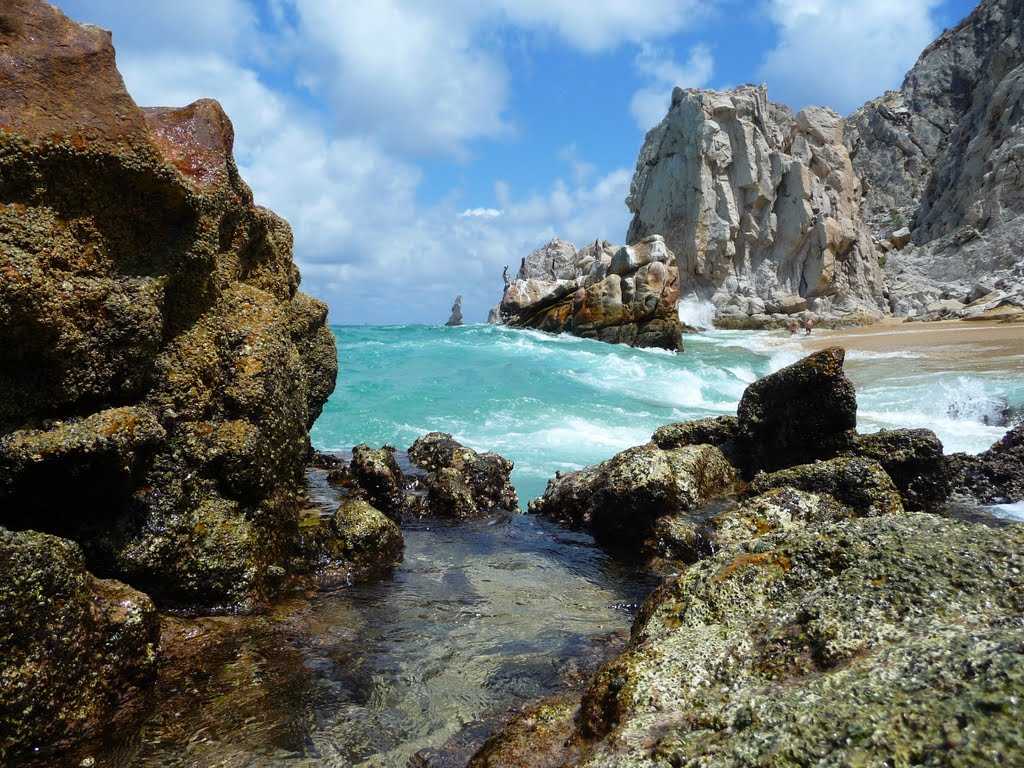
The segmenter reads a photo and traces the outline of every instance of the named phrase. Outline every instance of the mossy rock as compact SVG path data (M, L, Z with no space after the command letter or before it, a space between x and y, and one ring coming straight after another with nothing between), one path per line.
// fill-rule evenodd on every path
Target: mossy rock
M1009 765L1024 762L1024 730L1018 714L1024 673L1024 525L998 530L921 514L907 514L782 528L693 564L653 593L634 625L630 649L596 676L584 696L576 730L569 740L579 756L565 761L566 766L765 765Z
M749 483L748 494L761 494L774 488L790 487L816 494L827 494L850 508L859 516L899 514L904 511L901 495L890 477L876 460L857 457L838 457L830 460L801 465L771 473L760 473Z
M735 416L726 415L694 420L686 422L668 424L658 428L652 436L652 440L658 447L666 450L687 445L709 444L720 446L735 436L739 423Z
M87 570L79 546L67 540L36 532L13 532L0 527L0 763L16 765L19 757L55 752L102 726L135 724L145 712L145 695L155 681L160 619L148 597L119 582L94 578Z

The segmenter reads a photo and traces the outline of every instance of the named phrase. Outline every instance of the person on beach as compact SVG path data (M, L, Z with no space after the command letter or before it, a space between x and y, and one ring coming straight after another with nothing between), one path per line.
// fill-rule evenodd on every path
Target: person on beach
M796 319L791 319L788 323L788 329L791 336L797 333L799 329L799 325Z
M813 327L813 321L809 318L804 319L803 327L806 335L810 335Z

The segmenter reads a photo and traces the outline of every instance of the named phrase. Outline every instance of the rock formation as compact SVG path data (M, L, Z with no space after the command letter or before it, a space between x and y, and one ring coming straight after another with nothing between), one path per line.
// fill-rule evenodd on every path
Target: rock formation
M674 559L673 572L640 608L627 650L591 678L580 698L559 697L528 708L485 744L469 764L474 768L569 766L765 765L875 765L903 754L922 764L1014 764L1024 760L1024 730L1017 715L1019 690L1024 683L1024 592L1019 565L1024 553L1024 526L990 527L910 510L943 508L950 485L941 445L928 430L902 430L859 436L846 426L857 408L842 372L842 349L819 352L750 386L737 420L722 417L660 428L651 443L622 453L601 465L557 477L530 509L588 530L607 544ZM962 463L958 484L984 494L1021 495L1020 429L973 463ZM735 486L733 500L663 491L685 478L692 482L727 458L742 475L767 465L776 470ZM803 442L775 437L766 414L788 404L782 411ZM679 470L670 467L669 454L699 449L706 457ZM815 454L818 430L830 436ZM805 394L803 410L789 397Z
M458 295L451 309L451 313L445 325L448 326L461 326L463 323L462 307L461 306L462 296Z
M659 232L678 257L682 298L713 301L720 326L760 327L781 322L777 315L808 311L846 321L866 320L882 312L922 317L1024 317L1024 275L1020 244L1024 239L1024 174L1020 171L1024 140L1024 1L985 0L959 26L944 33L925 50L898 90L873 100L844 120L829 110L810 106L793 118L786 107L769 102L765 87L744 86L728 92L675 90L667 117L647 134L626 203L634 215L626 242Z
M660 236L653 235L632 246L617 248L604 241L596 241L577 251L573 244L557 238L525 257L516 277L505 290L499 309L500 318L509 326L532 328L553 332L568 332L581 337L636 346L682 350L681 325L678 316L678 274L673 257Z
M91 571L127 581L168 605L235 606L260 598L280 579L296 535L296 500L309 447L308 431L335 383L336 355L324 304L299 292L288 223L255 204L232 159L233 126L215 101L200 101L183 108L139 109L128 94L115 65L110 33L69 21L56 8L35 0L12 0L0 9L0 69L5 86L0 93L0 463L0 525L15 529L34 528L78 541Z
M646 135L626 203L634 215L626 240L633 243L655 232L662 234L678 261L682 299L712 301L722 316L746 317L797 313L803 311L880 314L881 276L870 235L859 215L860 186L843 142L843 120L829 109L807 108L794 117L786 107L769 102L766 87L744 86L725 93L675 89L667 117Z

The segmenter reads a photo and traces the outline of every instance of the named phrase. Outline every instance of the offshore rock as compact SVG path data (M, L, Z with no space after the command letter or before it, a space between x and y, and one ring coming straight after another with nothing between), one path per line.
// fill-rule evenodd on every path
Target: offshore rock
M640 610L629 649L594 678L577 710L556 701L540 729L517 720L489 743L472 765L516 766L515 754L530 754L535 763L569 766L768 765L779 761L796 765L875 765L898 759L906 763L974 765L1015 764L1024 759L1024 732L1017 717L1017 697L1024 680L1024 586L1018 563L1024 551L1024 525L998 530L917 514L785 526L690 565L655 591ZM526 714L537 722L537 708Z
M834 456L852 446L855 433L857 405L854 387L843 371L845 352L840 348L826 348L753 383L745 390L738 408L737 447L742 455L741 461L748 477L758 470L770 471Z
M660 236L654 235L632 246L617 248L604 241L597 241L577 251L571 243L557 238L524 258L516 278L505 288L499 311L504 322L510 326L532 328L552 332L565 332L610 343L622 343L640 347L656 347L674 350L682 350L682 325L678 317L678 274L674 259Z
M599 542L613 548L630 552L642 550L658 551L657 544L650 541L658 520L695 509L708 500L723 495L735 482L735 471L719 448L712 445L690 445L664 450L651 443L626 450L594 467L560 475L549 481L544 495L529 502L529 512L546 516L591 534Z
M0 13L0 171L0 524L61 534L80 542L90 569L145 589L165 605L226 608L252 605L273 589L297 539L297 500L309 445L308 430L334 386L337 359L323 304L300 293L289 227L281 218L256 205L232 158L233 128L218 104L207 99L180 109L140 109L131 99L115 66L109 32L71 22L58 9L37 0L9 0Z
M450 519L461 520L503 513L513 513L518 510L518 497L509 479L513 463L493 452L479 453L459 443L447 433L432 432L416 440L409 449L409 458L412 463L429 473L421 482L426 491L425 497L407 497L407 501L412 501L411 512L418 516L424 514Z
M462 299L462 295L458 295L451 309L451 313L445 324L447 326L461 326L463 323L463 316L461 303Z
M35 532L13 532L0 527L0 764L16 765L21 757L44 755L67 747L71 742L103 726L134 725L145 715L146 693L156 680L159 618L149 598L117 581L98 579L88 573L78 545L57 537Z
M711 301L720 314L761 315L769 304L787 313L800 312L814 302L816 314L856 315L869 318L882 316L882 280L877 253L858 209L862 191L844 144L843 120L831 110L811 106L793 117L787 107L770 102L765 87L744 86L725 92L674 89L668 115L646 135L626 202L633 215L627 238L632 244L656 232L664 235L667 246L677 257L681 299Z

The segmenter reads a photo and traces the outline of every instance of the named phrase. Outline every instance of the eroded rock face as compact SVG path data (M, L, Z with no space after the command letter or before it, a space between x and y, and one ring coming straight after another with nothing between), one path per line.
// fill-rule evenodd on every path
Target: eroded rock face
M617 248L604 241L597 241L577 251L571 243L557 238L524 258L516 279L505 289L499 311L505 324L554 332L566 332L611 343L682 350L682 326L678 317L679 285L675 260L660 236L652 236L632 246Z
M765 87L745 86L726 92L675 89L668 115L646 135L626 203L634 215L626 239L633 243L653 233L661 233L678 260L681 298L712 301L721 314L749 315L799 312L811 306L817 313L834 312L880 316L881 277L876 252L859 213L860 185L843 142L843 120L831 110L814 107L803 110L794 118L786 107L769 102Z
M0 763L13 765L38 749L44 754L59 750L91 731L114 724L132 724L145 710L145 695L156 679L159 617L148 597L117 581L97 579L88 572L80 548L68 540L35 532L13 532L0 527Z
M126 580L167 603L192 606L244 606L266 594L287 559L296 535L295 501L308 448L308 430L334 386L337 359L323 304L299 292L290 228L282 219L255 204L232 159L233 127L216 102L204 100L180 109L139 109L128 95L115 65L109 32L68 21L58 9L36 0L13 0L0 7L0 76L7 85L0 98L0 524L54 532L80 541L91 569ZM76 515L67 514L67 500L74 500Z
M976 457L960 453L949 456L950 470L950 481L954 490L970 495L983 503L1012 503L1024 500L1024 425L1017 425L986 451Z

